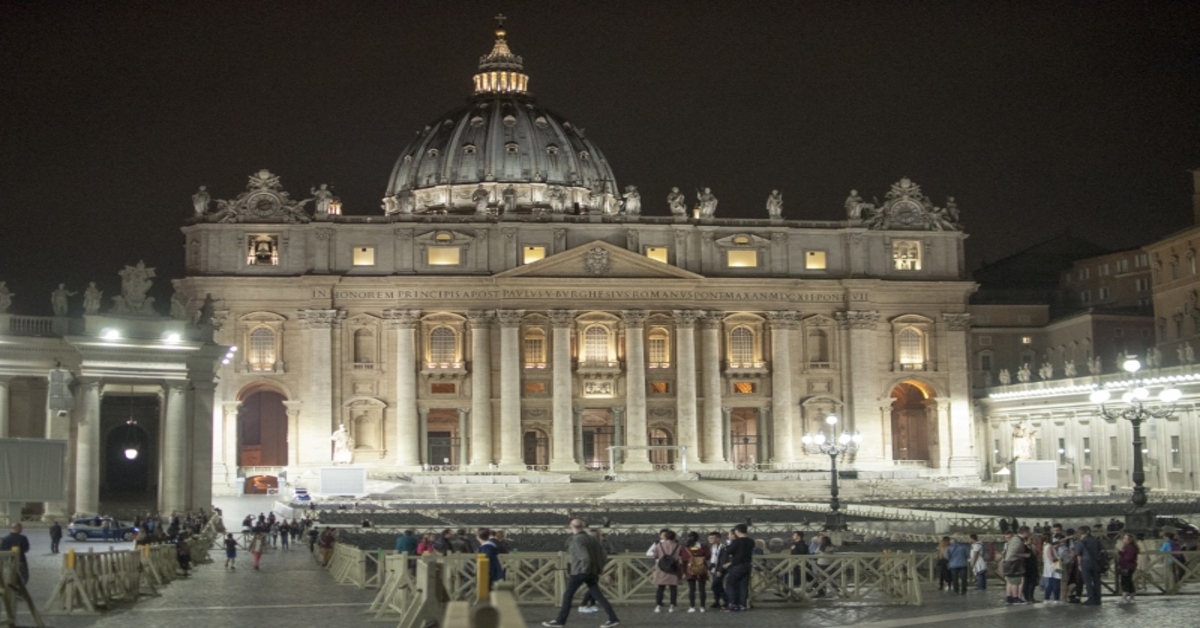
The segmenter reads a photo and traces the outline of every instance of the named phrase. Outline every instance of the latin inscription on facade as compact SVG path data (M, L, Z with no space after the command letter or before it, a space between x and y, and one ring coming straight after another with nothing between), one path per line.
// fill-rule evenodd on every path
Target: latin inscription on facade
M448 290L444 289L418 290L384 290L312 289L312 298L334 298L340 300L388 300L407 301L486 300L509 299L532 300L569 300L718 301L777 301L803 303L840 303L846 301L868 301L868 295L864 292L841 293L837 292L740 291L640 290L542 289L537 290L515 289Z

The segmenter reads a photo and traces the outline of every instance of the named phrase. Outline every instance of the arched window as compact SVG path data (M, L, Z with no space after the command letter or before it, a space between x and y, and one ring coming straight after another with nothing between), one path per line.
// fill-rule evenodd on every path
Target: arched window
M539 328L534 328L526 331L523 342L525 368L546 368L546 336L545 331Z
M447 365L457 362L457 333L451 328L442 326L432 330L429 337L430 347L429 346L430 364Z
M755 335L753 331L746 327L735 327L730 334L730 351L729 362L734 365L744 365L749 366L753 364L755 360Z
M827 333L823 330L817 329L810 329L807 334L807 346L808 362L813 365L826 364L830 362L829 354L828 339Z
M898 341L899 361L902 367L915 367L923 365L925 361L924 354L924 335L918 330L910 327L901 330L898 335Z
M374 333L370 330L366 329L361 329L354 332L354 362L357 364L373 364L376 362L375 339Z
M609 360L609 332L605 327L598 325L590 326L585 332L584 337L584 350L583 361L587 363L607 363Z
M275 341L275 333L269 328L259 328L252 331L249 335L250 345L247 358L250 370L255 371L273 371L276 360Z
M670 353L669 334L666 329L660 327L656 327L651 329L648 335L647 352L649 368L670 368Z

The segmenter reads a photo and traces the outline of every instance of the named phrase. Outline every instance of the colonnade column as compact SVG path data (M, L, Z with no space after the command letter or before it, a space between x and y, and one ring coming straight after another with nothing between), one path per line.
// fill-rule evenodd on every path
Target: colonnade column
M875 380L870 377L850 377L850 396L845 406L844 421L839 425L844 429L861 431L864 437L855 459L856 465L860 466L873 464L880 465L884 462L883 445L891 428L889 422L875 419L880 393L874 388ZM876 364L875 347L875 330L879 315L877 311L848 310L835 313L841 331L849 336L849 355L844 357L848 364L865 372L873 372Z
M487 470L493 461L492 398L492 370L490 330L495 317L493 311L470 311L467 316L472 341L470 435L469 459L470 468L474 470Z
M81 380L82 406L77 406L77 433L75 441L75 512L84 513L99 513L100 455L100 420L101 382L93 380Z
M523 470L523 461L521 453L521 422L520 353L519 330L524 310L496 310L501 330L501 383L500 458L499 465L502 470L515 471Z
M185 468L185 477L189 480L190 492L186 501L187 509L203 508L207 509L212 506L213 484L214 432L213 428L214 402L216 383L212 381L204 381L202 376L194 376L188 394L187 422L190 428L190 435L192 444L190 462Z
M702 393L704 397L703 436L701 461L705 464L720 465L726 462L724 451L725 432L722 413L722 380L720 368L722 318L719 312L709 312L701 319Z
M298 462L298 440L299 420L302 412L303 402L286 399L283 403L287 417L287 461L289 467L296 467ZM226 403L226 415L227 425L237 426L238 406L232 408L233 417L229 416L231 409ZM227 447L236 447L236 434L232 438L227 439ZM289 478L294 478L295 474L289 473ZM228 444L231 440L235 444Z
M677 439L679 444L687 448L687 455L695 462L700 459L699 443L697 429L697 390L696 381L697 375L695 356L695 341L694 326L700 312L693 310L678 310L673 312L675 320L675 342L677 349L676 405L677 411L676 417Z
M551 310L549 314L552 325L552 454L550 462L550 470L567 472L577 470L582 459L576 459L574 443L575 439L574 424L572 364L570 346L570 336L575 312L568 310Z
M457 455L453 462L461 468L467 466L469 447L473 447L473 443L470 442L468 435L468 424L471 410L466 408L457 408L459 420L458 430L459 442L459 446Z
M647 312L639 310L629 310L621 312L626 328L626 349L625 353L626 397L625 445L636 447L644 447L648 445L648 437L646 413L646 392L644 324ZM652 467L649 462L648 449L626 451L623 468L628 471L650 471Z
M771 458L772 462L786 465L794 462L793 417L793 404L791 358L791 332L798 327L798 313L793 311L768 312L772 344L771 366L772 376L772 399L771 414L774 420L773 425Z
M5 438L9 436L10 425L9 406L9 385L12 377L4 376L0 376L0 438Z
M221 460L224 466L224 474L214 480L227 485L237 476L237 469L240 465L240 453L238 449L238 418L241 402L234 401L222 403L222 424L220 441L217 446L221 453ZM294 425L290 416L291 410L289 406L288 441L288 458L290 464L295 462L293 449L297 439ZM293 402L284 401L285 406Z
M332 462L329 436L334 430L333 385L332 370L336 368L332 339L333 331L345 316L345 312L334 309L308 309L297 312L307 339L306 373L307 379L304 399L306 410L297 434L288 436L299 439L299 459L293 462L308 464L328 464Z
M187 510L187 497L188 493L187 470L189 462L186 396L186 382L172 382L166 384L166 398L165 419L163 425L163 448L161 458L162 471L161 475L160 512L164 513L181 512Z
M419 310L386 310L384 313L396 335L396 404L394 410L396 430L396 466L412 470L420 466L420 420L417 413L417 362L415 332L420 315Z
M67 386L73 379L65 369L58 367L50 372L48 379L47 399L45 409L45 425L44 438L68 441L68 460L70 456L70 451L76 446L71 442L70 431L74 415L82 405L80 397L72 398L72 407L66 408ZM65 497L63 501L43 502L44 519L65 518L70 514L69 500ZM84 392L85 388L81 388L80 393Z
M946 325L945 341L950 400L948 416L940 417L948 422L950 433L949 468L959 475L977 475L979 459L973 448L975 441L975 425L971 410L971 392L968 379L969 363L967 352L970 313L943 313L943 319Z

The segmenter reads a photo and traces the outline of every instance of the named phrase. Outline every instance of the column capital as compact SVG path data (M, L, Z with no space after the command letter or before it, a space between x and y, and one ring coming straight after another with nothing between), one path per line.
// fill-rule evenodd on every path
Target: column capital
M429 408L417 408L418 414L423 421L427 419L429 412Z
M697 310L675 310L672 312L678 328L693 328L696 322L701 316L701 312Z
M614 418L618 419L624 416L626 412L626 408L619 406L614 406L609 409L613 414Z
M457 410L460 420L466 419L470 414L470 409L466 408L458 408Z
M164 389L172 393L181 394L186 392L189 383L185 381L167 381L163 383Z
M726 420L727 419L731 418L733 408L728 406L722 406L721 411Z
M388 309L383 312L389 328L394 329L414 329L420 318L420 310L394 309Z
M771 329L793 330L798 327L800 319L800 313L795 311L769 311L766 313Z
M864 329L869 330L874 329L878 321L879 315L878 311L870 310L847 310L835 312L834 314L840 328L847 329Z
M303 329L325 329L340 328L341 322L346 318L346 312L338 309L300 309L297 314Z
M572 310L550 310L548 313L550 319L553 327L561 328L562 327L568 327L573 323L575 316L575 312Z
M722 312L712 311L703 311L698 320L702 329L709 330L720 330L723 322Z
M956 331L969 331L972 316L968 313L948 313L943 313L943 319L949 330Z
M648 313L644 310L623 310L621 313L622 318L626 326L630 328L642 328Z
M491 310L472 310L467 312L468 324L470 329L487 329L495 320L495 311Z
M519 326L526 310L520 310L496 310L496 315L500 325L503 328L514 328Z

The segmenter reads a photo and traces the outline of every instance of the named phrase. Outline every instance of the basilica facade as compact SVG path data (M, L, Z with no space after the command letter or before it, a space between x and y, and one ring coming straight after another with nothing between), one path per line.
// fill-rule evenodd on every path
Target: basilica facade
M208 298L217 342L239 349L220 370L214 401L213 452L215 486L238 486L241 478L288 474L294 480L334 461L334 447L347 447L349 461L379 475L436 472L566 473L595 469L629 472L658 470L785 470L828 465L827 459L804 454L802 435L826 429L826 416L839 416L837 427L862 433L862 446L849 465L863 472L979 476L969 377L967 300L976 286L965 278L962 234L952 199L939 208L914 181L900 179L877 207L851 193L843 221L788 220L775 194L759 219L723 219L712 190L688 200L675 191L666 202L642 199L634 186L619 187L603 154L578 126L538 104L528 92L529 78L499 29L492 52L482 57L470 104L433 120L400 155L376 216L347 216L325 186L293 201L283 179L265 170L252 174L240 195L213 203L204 189L184 230L187 276L176 287L193 309Z

